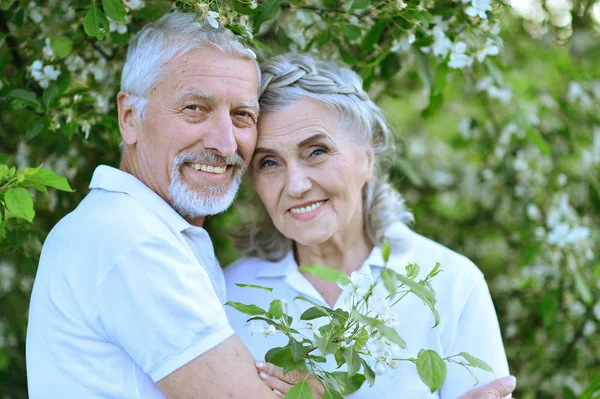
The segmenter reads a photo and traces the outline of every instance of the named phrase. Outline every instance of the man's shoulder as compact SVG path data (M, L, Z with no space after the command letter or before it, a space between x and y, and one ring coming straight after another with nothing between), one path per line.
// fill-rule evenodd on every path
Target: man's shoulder
M256 280L258 274L269 262L266 261L259 258L251 257L245 257L237 260L224 268L224 272L228 286L234 282L242 282L239 280Z

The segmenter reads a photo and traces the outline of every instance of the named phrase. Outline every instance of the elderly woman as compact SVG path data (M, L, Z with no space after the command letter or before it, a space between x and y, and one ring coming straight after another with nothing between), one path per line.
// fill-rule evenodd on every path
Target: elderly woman
M255 284L272 287L276 297L289 299L288 312L296 320L310 305L303 301L293 301L294 296L303 295L318 303L332 307L345 307L349 294L336 285L299 271L298 266L316 264L325 265L348 274L357 271L377 279L383 267L382 244L387 240L393 250L387 266L398 273L406 273L406 264L417 263L424 277L438 261L443 271L432 280L441 321L435 329L432 313L416 298L408 296L394 308L399 321L397 331L406 340L411 356L423 348L435 350L443 356L453 355L464 351L480 358L493 367L495 374L474 370L480 384L509 373L496 315L484 277L475 265L466 258L410 230L405 223L412 219L401 197L385 180L392 139L380 110L362 89L362 82L354 72L325 62L316 62L307 56L290 54L277 58L264 66L258 141L250 167L250 176L264 208L255 210L260 217L248 224L237 237L238 248L247 256L225 269L229 301L248 302L247 295L253 295L252 302L267 307L272 295L236 287L236 283ZM440 390L432 394L421 380L413 363L400 362L390 375L385 374L378 377L373 387L363 386L350 398L456 398L473 388L475 380L463 367L449 363L446 382ZM267 350L275 346L286 346L287 338L283 336L253 337L245 324L245 315L228 308L231 325L256 358L262 360Z

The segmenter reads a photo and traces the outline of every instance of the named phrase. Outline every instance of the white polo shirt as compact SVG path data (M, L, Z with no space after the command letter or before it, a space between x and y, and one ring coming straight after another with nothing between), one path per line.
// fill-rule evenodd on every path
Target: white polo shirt
M397 330L407 343L407 355L416 357L420 349L433 349L444 357L465 351L485 361L493 368L495 374L474 370L480 385L508 374L508 367L495 310L483 275L470 260L410 230L402 224L396 224L389 228L386 235L392 249L388 267L400 273L406 273L405 267L408 262L416 262L421 268L420 278L424 278L438 261L442 270L432 281L437 301L436 307L440 315L440 324L433 329L434 319L429 309L419 299L412 295L407 296L394 308L401 322ZM238 288L235 283L256 284L274 288L273 292L276 298L289 300L288 313L297 323L302 313L312 305L300 300L292 300L299 295L303 295L323 305L327 305L323 298L299 271L291 251L282 261L273 263L253 258L241 259L225 269L228 300L256 304L266 309L273 297L269 292L248 288ZM372 388L366 382L361 389L348 397L353 399L374 398L386 399L396 398L400 399L435 398L454 399L474 388L475 381L463 367L449 364L447 378L443 387L433 395L421 381L414 364L409 362L399 362L399 367L390 375L378 376ZM252 336L249 328L244 326L247 316L230 307L226 307L231 326L257 359L263 359L268 349L278 346L286 346L288 339L284 335L264 336L256 335ZM364 273L371 273L375 281L379 276L384 263L380 247L375 247L360 269ZM348 295L343 291L334 307L347 308Z
M26 346L28 384L30 399L86 399L90 398L123 399L145 399L164 398L155 383L232 335L222 304L226 296L222 272L215 258L212 244L205 230L189 224L162 199L134 176L107 166L99 166L94 173L90 186L92 190L74 211L61 220L51 231L44 245L32 294Z

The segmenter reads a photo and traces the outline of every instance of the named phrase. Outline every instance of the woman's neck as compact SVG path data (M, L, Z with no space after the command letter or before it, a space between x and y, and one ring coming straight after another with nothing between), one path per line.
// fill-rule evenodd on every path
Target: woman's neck
M368 237L365 231L362 221L362 215L359 215L355 223L339 232L326 241L320 244L312 246L305 246L295 243L295 256L296 260L299 265L307 265L316 264L333 268L349 275L360 268L369 255L373 248L373 244ZM308 273L302 273L321 295L328 305L332 307L334 306L342 290L336 284L319 279Z

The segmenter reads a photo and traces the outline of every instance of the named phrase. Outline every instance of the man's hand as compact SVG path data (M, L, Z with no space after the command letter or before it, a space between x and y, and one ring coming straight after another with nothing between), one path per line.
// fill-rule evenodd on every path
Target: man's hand
M505 397L512 393L516 386L516 379L512 376L508 376L493 381L483 386L473 390L462 396L458 399L500 399Z
M266 383L268 387L272 389L274 393L283 398L293 386L303 380L306 380L311 390L313 399L321 399L325 391L325 387L317 377L313 375L300 370L293 370L284 375L282 368L266 362L257 361L255 364L259 372L259 377Z

